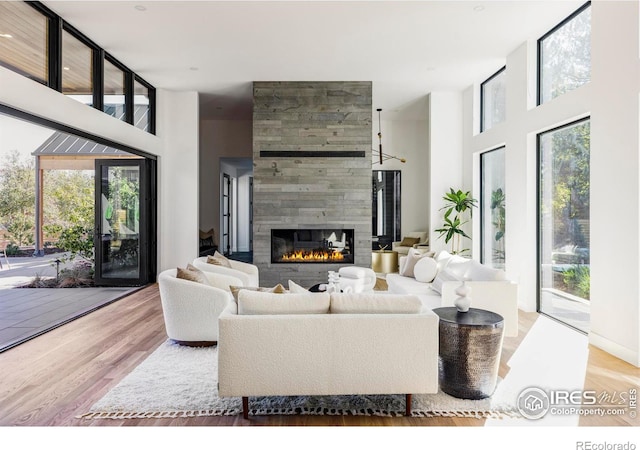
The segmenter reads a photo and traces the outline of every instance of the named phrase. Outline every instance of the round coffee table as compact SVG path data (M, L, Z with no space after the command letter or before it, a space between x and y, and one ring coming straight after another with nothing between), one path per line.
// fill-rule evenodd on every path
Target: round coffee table
M442 391L457 398L472 399L480 399L490 397L495 390L502 348L504 320L501 315L481 309L471 308L466 312L458 312L455 307L443 307L432 310L440 317L439 326L439 380Z

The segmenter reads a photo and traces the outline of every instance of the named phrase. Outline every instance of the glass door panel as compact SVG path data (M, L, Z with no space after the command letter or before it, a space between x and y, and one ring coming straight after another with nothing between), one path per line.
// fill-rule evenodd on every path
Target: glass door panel
M582 331L588 332L590 323L590 170L590 121L584 120L538 135L539 193L539 311Z
M146 243L148 238L146 230L147 217L145 204L148 175L144 158L130 160L96 160L96 234L95 238L96 262L95 284L126 286L147 284L147 258Z

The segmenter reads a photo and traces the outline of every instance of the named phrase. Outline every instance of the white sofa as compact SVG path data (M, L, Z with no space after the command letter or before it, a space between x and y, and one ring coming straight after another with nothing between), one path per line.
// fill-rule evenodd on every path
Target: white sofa
M366 394L405 394L407 398L407 413L410 413L411 394L438 392L438 317L431 310L423 308L420 300L415 296L384 294L276 294L243 290L238 294L238 303L231 303L219 317L220 337L218 349L219 396L243 396L243 416L248 419L248 396L335 395Z
M444 306L453 306L457 296L454 291L459 287L463 279L470 288L471 308L484 309L498 313L504 318L504 336L512 337L518 335L518 285L507 280L505 272L501 270L491 268L476 261L456 255L452 255L445 251L441 251L433 257L436 262L435 277L433 281L429 281L430 275L424 275L420 270L420 259L429 257L425 255L412 255L418 259L414 276L401 275L403 266L410 255L400 258L401 273L387 274L386 279L389 293L415 295L420 297L426 307L434 308Z
M243 286L250 286L259 287L259 272L258 267L252 264L234 260L227 260L232 267L228 267L207 263L208 256L205 256L194 259L192 263L194 266L203 271L218 273L225 275L233 276L241 280Z

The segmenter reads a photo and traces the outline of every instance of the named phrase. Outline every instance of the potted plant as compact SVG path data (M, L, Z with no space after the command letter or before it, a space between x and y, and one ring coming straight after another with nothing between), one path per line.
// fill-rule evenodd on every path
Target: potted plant
M463 231L462 226L469 221L466 219L467 211L470 219L472 216L472 208L477 207L477 200L472 197L470 191L464 192L461 190L455 190L450 187L450 192L446 193L443 199L446 205L439 210L445 210L443 226L435 231L440 233L439 238L444 236L446 245L451 241L451 254L463 254L470 249L461 249L462 238L472 239Z

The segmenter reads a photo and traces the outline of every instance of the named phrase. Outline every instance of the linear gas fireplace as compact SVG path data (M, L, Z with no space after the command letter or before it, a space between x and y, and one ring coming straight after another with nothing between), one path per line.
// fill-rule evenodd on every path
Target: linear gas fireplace
M271 263L335 263L354 264L354 229L271 229Z

